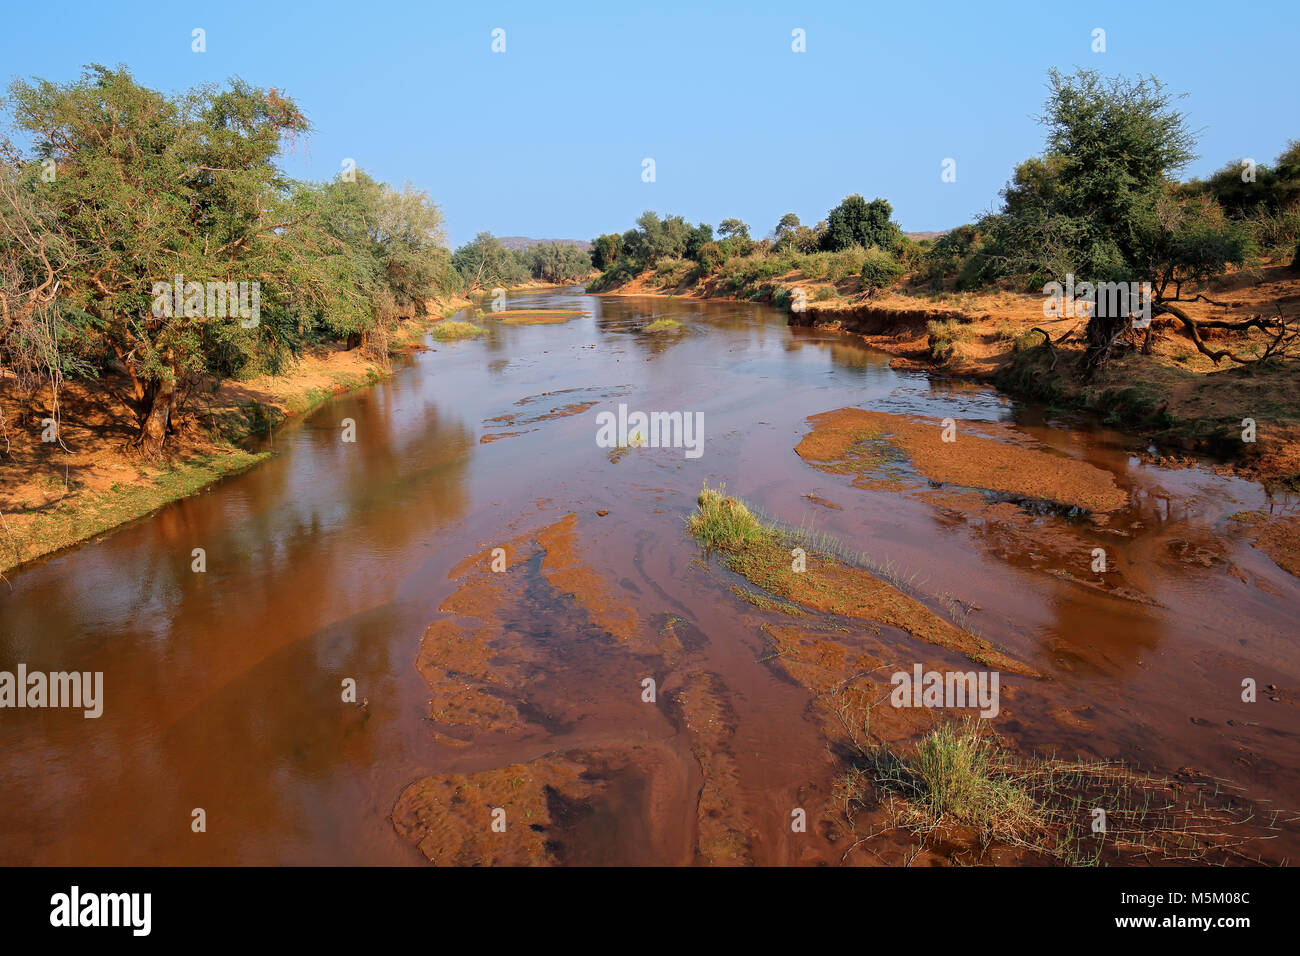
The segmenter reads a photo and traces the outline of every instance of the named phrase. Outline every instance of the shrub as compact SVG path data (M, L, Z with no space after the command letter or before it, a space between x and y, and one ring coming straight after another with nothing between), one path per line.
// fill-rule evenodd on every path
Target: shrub
M810 279L819 279L826 278L829 272L832 253L818 252L814 253L795 256L793 260L797 269L806 277Z
M865 286L873 290L887 287L893 284L904 272L903 265L884 252L878 249L871 249L866 255L859 273Z
M738 292L763 280L776 278L794 270L794 260L776 256L752 256L728 259L719 272L730 283L733 290Z
M620 259L588 285L589 292L597 292L616 287L634 279L640 272L643 266L641 262L628 257Z
M960 342L969 341L972 337L972 332L968 325L950 319L941 321L931 321L927 324L928 334L928 344L931 357L937 361L947 362L958 354L957 346Z
M867 252L865 248L858 246L851 246L844 249L831 253L828 261L826 277L831 281L838 281L848 276L858 274L867 258Z
M1264 212L1247 221L1258 247L1273 257L1281 258L1295 248L1300 237L1300 205L1274 213Z
M661 287L674 287L680 285L687 275L691 273L695 265L691 260L678 258L665 258L658 261L655 273Z
M726 261L727 256L717 242L707 241L700 245L697 251L696 260L705 271L707 275L718 271Z

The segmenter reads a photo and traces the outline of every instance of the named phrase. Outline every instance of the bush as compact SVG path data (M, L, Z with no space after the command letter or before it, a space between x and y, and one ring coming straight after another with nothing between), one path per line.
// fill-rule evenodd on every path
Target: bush
M695 265L691 260L682 258L664 258L657 262L655 273L661 287L675 287L681 284L692 271Z
M598 292L617 287L635 278L639 275L643 267L640 261L627 257L620 259L599 276L592 280L587 287L590 292Z
M903 267L904 271L909 272L914 271L919 268L924 257L928 250L928 245L916 241L904 236L900 241L896 254L896 258Z
M726 254L717 242L708 241L703 243L697 251L696 259L700 266L705 270L706 274L717 272L727 260Z
M1300 206L1295 206L1275 213L1263 212L1247 221L1257 246L1272 257L1280 258L1290 253L1300 239Z
M886 253L878 249L872 249L867 254L859 272L864 285L868 288L874 290L888 287L904 274L904 266Z
M738 292L763 280L776 278L793 270L796 266L792 259L774 256L754 256L729 259L720 270L720 275L730 283L732 290Z
M848 276L859 274L867 258L867 250L860 246L851 246L830 254L827 269L826 278L834 282L838 281Z
M928 344L931 357L936 361L947 362L958 355L957 345L972 338L972 331L968 325L951 320L931 321L927 324L928 334Z
M793 260L797 269L806 277L810 279L821 279L827 277L830 269L830 264L833 254L824 252L813 253L795 256Z

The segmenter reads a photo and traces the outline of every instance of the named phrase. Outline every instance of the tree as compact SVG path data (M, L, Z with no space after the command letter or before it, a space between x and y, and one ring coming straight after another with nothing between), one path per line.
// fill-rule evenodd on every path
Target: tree
M344 338L352 345L360 344L371 329L400 310L422 314L426 300L439 293L448 293L461 284L444 246L441 212L426 193L408 184L399 190L378 182L359 168L349 180L338 179L322 186L299 184L292 197L295 225L289 240L302 244L301 256L329 267L336 277L318 288L318 296L305 308L323 336ZM307 332L300 316L300 331Z
M773 230L772 236L775 248L782 248L793 243L801 226L799 217L792 212L783 215Z
M174 98L138 86L127 70L92 65L76 83L14 82L10 88L13 125L34 143L32 153L12 155L31 203L6 208L6 217L21 219L33 207L53 212L34 221L53 231L52 241L70 252L55 271L61 313L79 326L76 358L88 366L109 365L128 378L128 389L119 395L137 418L136 447L150 457L160 454L178 406L197 377L221 374L233 361L273 342L293 299L285 280L296 270L282 248L285 181L274 164L282 136L306 132L309 123L289 98L233 81L225 90L208 86ZM262 321L252 327L190 308L192 288L237 281L260 284ZM153 292L156 283L171 283L181 275L184 301L164 315ZM21 266L26 290L39 290L47 279L28 257ZM53 161L54 181L42 179L43 160Z
M621 246L621 237L617 234L602 234L592 241L591 263L594 268L603 271L612 266L619 257Z
M748 225L737 218L728 218L721 221L718 227L718 235L722 238L735 238L744 240L750 238Z
M1044 123L1048 126L1045 186L1032 205L1021 210L1014 202L1004 210L1011 225L1029 224L1023 235L1050 251L1052 258L1039 260L1046 271L1062 280L1061 269L1092 283L1151 283L1151 314L1168 314L1180 321L1198 348L1217 363L1224 357L1247 361L1230 351L1207 348L1197 323L1177 305L1186 282L1202 283L1224 272L1229 264L1243 264L1253 251L1247 233L1225 220L1220 207L1207 201L1179 199L1176 174L1194 158L1195 139L1163 85L1153 77L1104 79L1093 71L1080 70L1068 77L1052 69ZM1094 307L1085 329L1084 370L1091 372L1107 363L1118 341L1132 332L1131 310ZM1257 316L1243 323L1214 323L1227 328L1270 327L1272 323Z
M517 261L510 251L501 246L499 241L489 232L479 232L473 241L458 248L452 255L452 264L469 290L516 284L525 280L529 275L528 270Z
M1231 217L1240 219L1265 214L1276 214L1294 205L1300 198L1300 141L1292 141L1272 165L1260 163L1251 166L1248 160L1235 160L1227 164L1205 181L1194 180L1185 187L1188 195L1206 195L1218 202Z
M698 260L700 249L706 244L713 242L713 230L711 226L701 222L688 233L684 253L686 257Z
M892 254L903 236L899 226L892 221L892 207L886 200L877 198L869 203L860 195L854 194L847 197L828 214L826 231L823 240L823 248L829 251L838 251L855 245L869 248L874 245Z
M588 254L574 246L556 243L537 243L523 252L532 276L550 283L563 283L576 281L587 275L591 268L591 260Z

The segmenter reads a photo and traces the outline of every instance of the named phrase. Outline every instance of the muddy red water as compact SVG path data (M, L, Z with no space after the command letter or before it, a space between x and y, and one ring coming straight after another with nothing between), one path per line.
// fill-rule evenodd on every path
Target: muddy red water
M1046 677L1005 676L997 728L1021 751L1123 759L1163 775L1189 769L1231 781L1264 805L1292 811L1300 771L1297 635L1300 583L1252 545L1229 515L1254 510L1295 513L1296 502L1202 469L1170 471L1143 464L1131 437L1007 401L992 391L889 370L886 358L837 335L788 328L783 314L754 305L545 294L516 297L510 308L578 309L587 314L561 325L486 323L490 335L416 354L390 381L338 399L274 438L275 456L254 470L15 576L0 592L0 670L104 672L103 717L62 709L0 709L0 864L283 864L481 862L643 863L840 861L842 851L816 822L838 772L805 688L768 660L767 612L736 594L737 577L701 557L683 525L705 480L791 525L825 531L897 570L923 598L959 601L971 626ZM935 420L1005 423L1026 443L1109 471L1128 502L1103 522L951 489L876 487L813 468L793 453L815 414L850 406ZM632 410L704 413L702 454L671 448L604 449L595 416L622 403ZM457 787L543 836L506 854L430 815L427 802ZM427 632L485 626L481 675L462 674L421 649ZM472 558L513 541L519 552L492 607L471 607ZM885 629L871 652L893 664L970 662ZM456 677L509 708L489 718L436 707ZM656 317L684 323L671 336L640 331ZM1094 547L1107 549L1108 575L1088 574ZM362 705L342 702L343 679L354 678ZM797 807L809 807L808 833L789 826ZM191 572L192 548L206 549L207 573ZM1293 834L1282 832L1273 853L1296 853ZM1259 701L1242 702L1243 679L1257 682ZM206 833L191 829L194 809L206 811ZM657 702L644 701L644 678L656 680ZM341 440L347 418L356 422L356 443Z

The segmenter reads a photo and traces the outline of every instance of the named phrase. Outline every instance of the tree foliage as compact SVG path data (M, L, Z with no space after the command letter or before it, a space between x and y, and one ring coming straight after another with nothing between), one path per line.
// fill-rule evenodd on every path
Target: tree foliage
M441 234L441 214L425 194L409 187L396 191L358 172L354 181L317 185L290 182L276 165L283 141L308 132L308 120L289 97L236 80L171 96L145 88L125 69L92 65L74 82L14 81L5 107L12 133L25 147L5 139L0 170L0 264L5 280L0 296L0 347L8 362L23 364L44 322L51 329L60 374L95 376L133 412L137 424L136 447L156 456L174 427L174 416L193 389L233 375L274 370L301 344L331 336L362 340L395 310L420 302L453 279ZM253 318L212 309L212 294L232 284L248 292L240 302L254 303Z
M854 246L869 248L874 246L891 253L897 248L902 238L902 232L899 226L892 221L892 206L885 200L880 198L868 202L858 193L847 197L828 214L826 228L822 243L824 249L828 251L839 251Z

